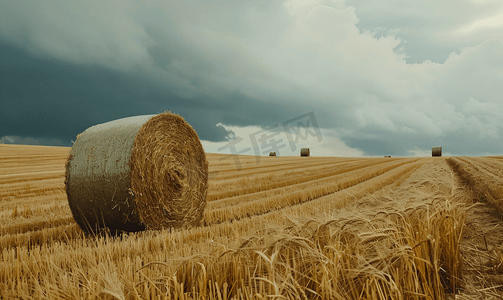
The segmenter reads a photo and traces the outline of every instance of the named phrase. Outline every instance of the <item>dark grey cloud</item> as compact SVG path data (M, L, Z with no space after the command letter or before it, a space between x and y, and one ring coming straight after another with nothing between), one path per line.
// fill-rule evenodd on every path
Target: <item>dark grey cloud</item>
M218 41L201 41L198 37L204 37L204 27L216 33L229 27L253 37L275 19L252 20L254 29L233 18L214 18L219 14L239 13L249 15L262 14L272 5L258 2L248 11L246 3L220 3L218 10L207 3L198 6L174 4L169 10L160 10L144 5L137 6L128 1L117 11L115 6L105 3L103 7L72 2L44 1L43 6L38 3L28 6L22 4L4 3L5 20L3 34L0 38L2 80L1 85L2 107L0 136L38 137L45 140L61 139L67 144L76 135L92 125L131 115L156 113L170 110L183 116L197 131L201 139L217 142L227 140L232 133L215 124L222 123L239 126L264 125L282 117L286 110L274 101L273 96L266 95L258 100L236 88L231 68L239 68L239 72L251 72L258 76L263 76L240 54ZM136 16L134 21L117 20L131 7L126 17ZM211 77L225 77L229 82L214 83ZM82 8L75 20L69 20L66 15L75 13ZM133 41L126 35L135 33L140 41ZM122 52L120 47L139 50L131 53ZM275 3L276 11L281 5L280 1ZM105 26L101 28L95 26L96 22ZM241 81L248 80L243 73ZM123 28L117 28L120 23L125 24ZM231 60L226 63L222 55Z
M214 95L198 95L188 98L180 96L176 88L163 86L142 72L124 72L108 69L98 65L80 65L48 57L35 57L14 46L0 42L0 100L0 136L35 137L50 144L60 144L54 140L62 140L64 145L70 145L78 133L93 125L133 115L158 113L168 110L180 114L195 128L201 139L215 142L227 140L232 133L221 126L217 126L218 123L241 126L253 124L268 124L270 120L281 119L284 109L272 102L253 100L237 92L224 92L216 100ZM199 84L197 78L187 78L196 89ZM35 139L24 139L35 144Z
M118 72L98 66L77 66L73 63L47 58L35 58L15 47L0 43L0 99L0 137L10 135L24 137L36 137L47 140L58 139L68 146L78 133L93 125L133 115L158 113L167 110L183 115L193 126L202 138L212 141L225 141L229 132L215 125L221 121L220 114L212 112L205 99L193 99L188 101L153 84L138 74Z
M354 0L210 1L170 2L153 0L144 2L124 0L120 6L111 1L42 0L33 2L5 1L0 4L0 137L69 141L89 126L130 115L149 114L170 110L183 116L205 141L223 142L240 131L272 125L312 111L332 144L343 143L366 155L410 155L411 151L428 149L434 145L442 145L457 154L503 153L503 127L502 78L503 36L501 27L495 26L465 30L470 25L497 12L501 5L494 1L426 1L411 3L395 0L378 2ZM213 143L211 147L218 149L221 144ZM338 147L347 153L351 148Z

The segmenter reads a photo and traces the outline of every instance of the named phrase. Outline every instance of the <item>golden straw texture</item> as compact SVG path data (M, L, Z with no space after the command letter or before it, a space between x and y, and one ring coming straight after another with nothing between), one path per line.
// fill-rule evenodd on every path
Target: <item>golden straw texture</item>
M208 165L203 148L195 131L182 117L171 113L164 113L154 116L139 116L121 119L91 127L79 135L73 146L67 161L65 185L71 211L77 223L85 232L98 232L107 227L112 233L123 231L137 231L147 229L159 229L167 227L177 227L198 224L202 218L207 190L207 181Z
M180 116L173 114L162 114L154 117L142 127L135 140L130 164L131 170L131 184L140 218L148 229L159 229L169 227L179 227L189 225L200 225L206 203L206 197L208 185L208 164L204 150L194 129Z

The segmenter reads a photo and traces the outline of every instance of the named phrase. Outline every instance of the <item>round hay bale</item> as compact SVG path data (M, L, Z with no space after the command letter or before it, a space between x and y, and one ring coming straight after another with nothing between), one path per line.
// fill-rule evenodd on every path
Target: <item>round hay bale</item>
M96 233L106 228L115 233L122 231L138 231L146 229L157 229L198 225L202 219L206 201L208 174L208 163L202 146L196 132L181 116L167 112L157 115L138 116L121 119L90 127L79 135L72 148L66 164L65 186L71 211L77 223L84 231Z
M310 149L308 148L302 148L300 152L300 156L303 157L309 157L310 155Z
M440 146L434 146L436 147L432 147L432 157L441 156L442 156L442 147Z
M276 156L276 152L271 152L270 151L269 156Z
M384 156L384 158L391 158L391 156L387 155L389 156Z

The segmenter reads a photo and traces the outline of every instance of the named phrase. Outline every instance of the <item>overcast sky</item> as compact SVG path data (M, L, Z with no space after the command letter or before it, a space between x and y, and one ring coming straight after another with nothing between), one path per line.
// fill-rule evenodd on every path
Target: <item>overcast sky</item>
M446 155L478 155L503 154L503 5L501 1L428 0L418 1L390 0L305 1L301 0L235 0L189 1L27 0L23 1L0 1L0 143L17 143L71 146L75 136L91 126L120 118L143 114L154 114L169 110L183 116L196 130L207 152L230 153L234 151L244 154L264 154L278 146L279 155L297 155L301 147L310 147L313 155L357 156L430 156L432 146L441 145Z

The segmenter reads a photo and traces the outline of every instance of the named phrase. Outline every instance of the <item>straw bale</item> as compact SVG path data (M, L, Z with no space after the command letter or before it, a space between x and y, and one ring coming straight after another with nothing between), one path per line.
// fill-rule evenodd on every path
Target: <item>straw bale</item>
M271 152L270 151L269 156L276 156L276 152Z
M79 135L73 146L66 164L65 186L71 211L77 223L85 232L98 232L107 227L111 232L135 231L199 225L202 219L206 201L208 173L208 163L197 133L181 116L167 112L157 115L139 116L121 119L98 125L89 128Z
M434 157L438 156L442 156L442 147L440 146L434 146L436 147L432 147L432 156Z
M302 148L300 152L300 156L302 156L309 157L310 156L310 152L309 148Z

